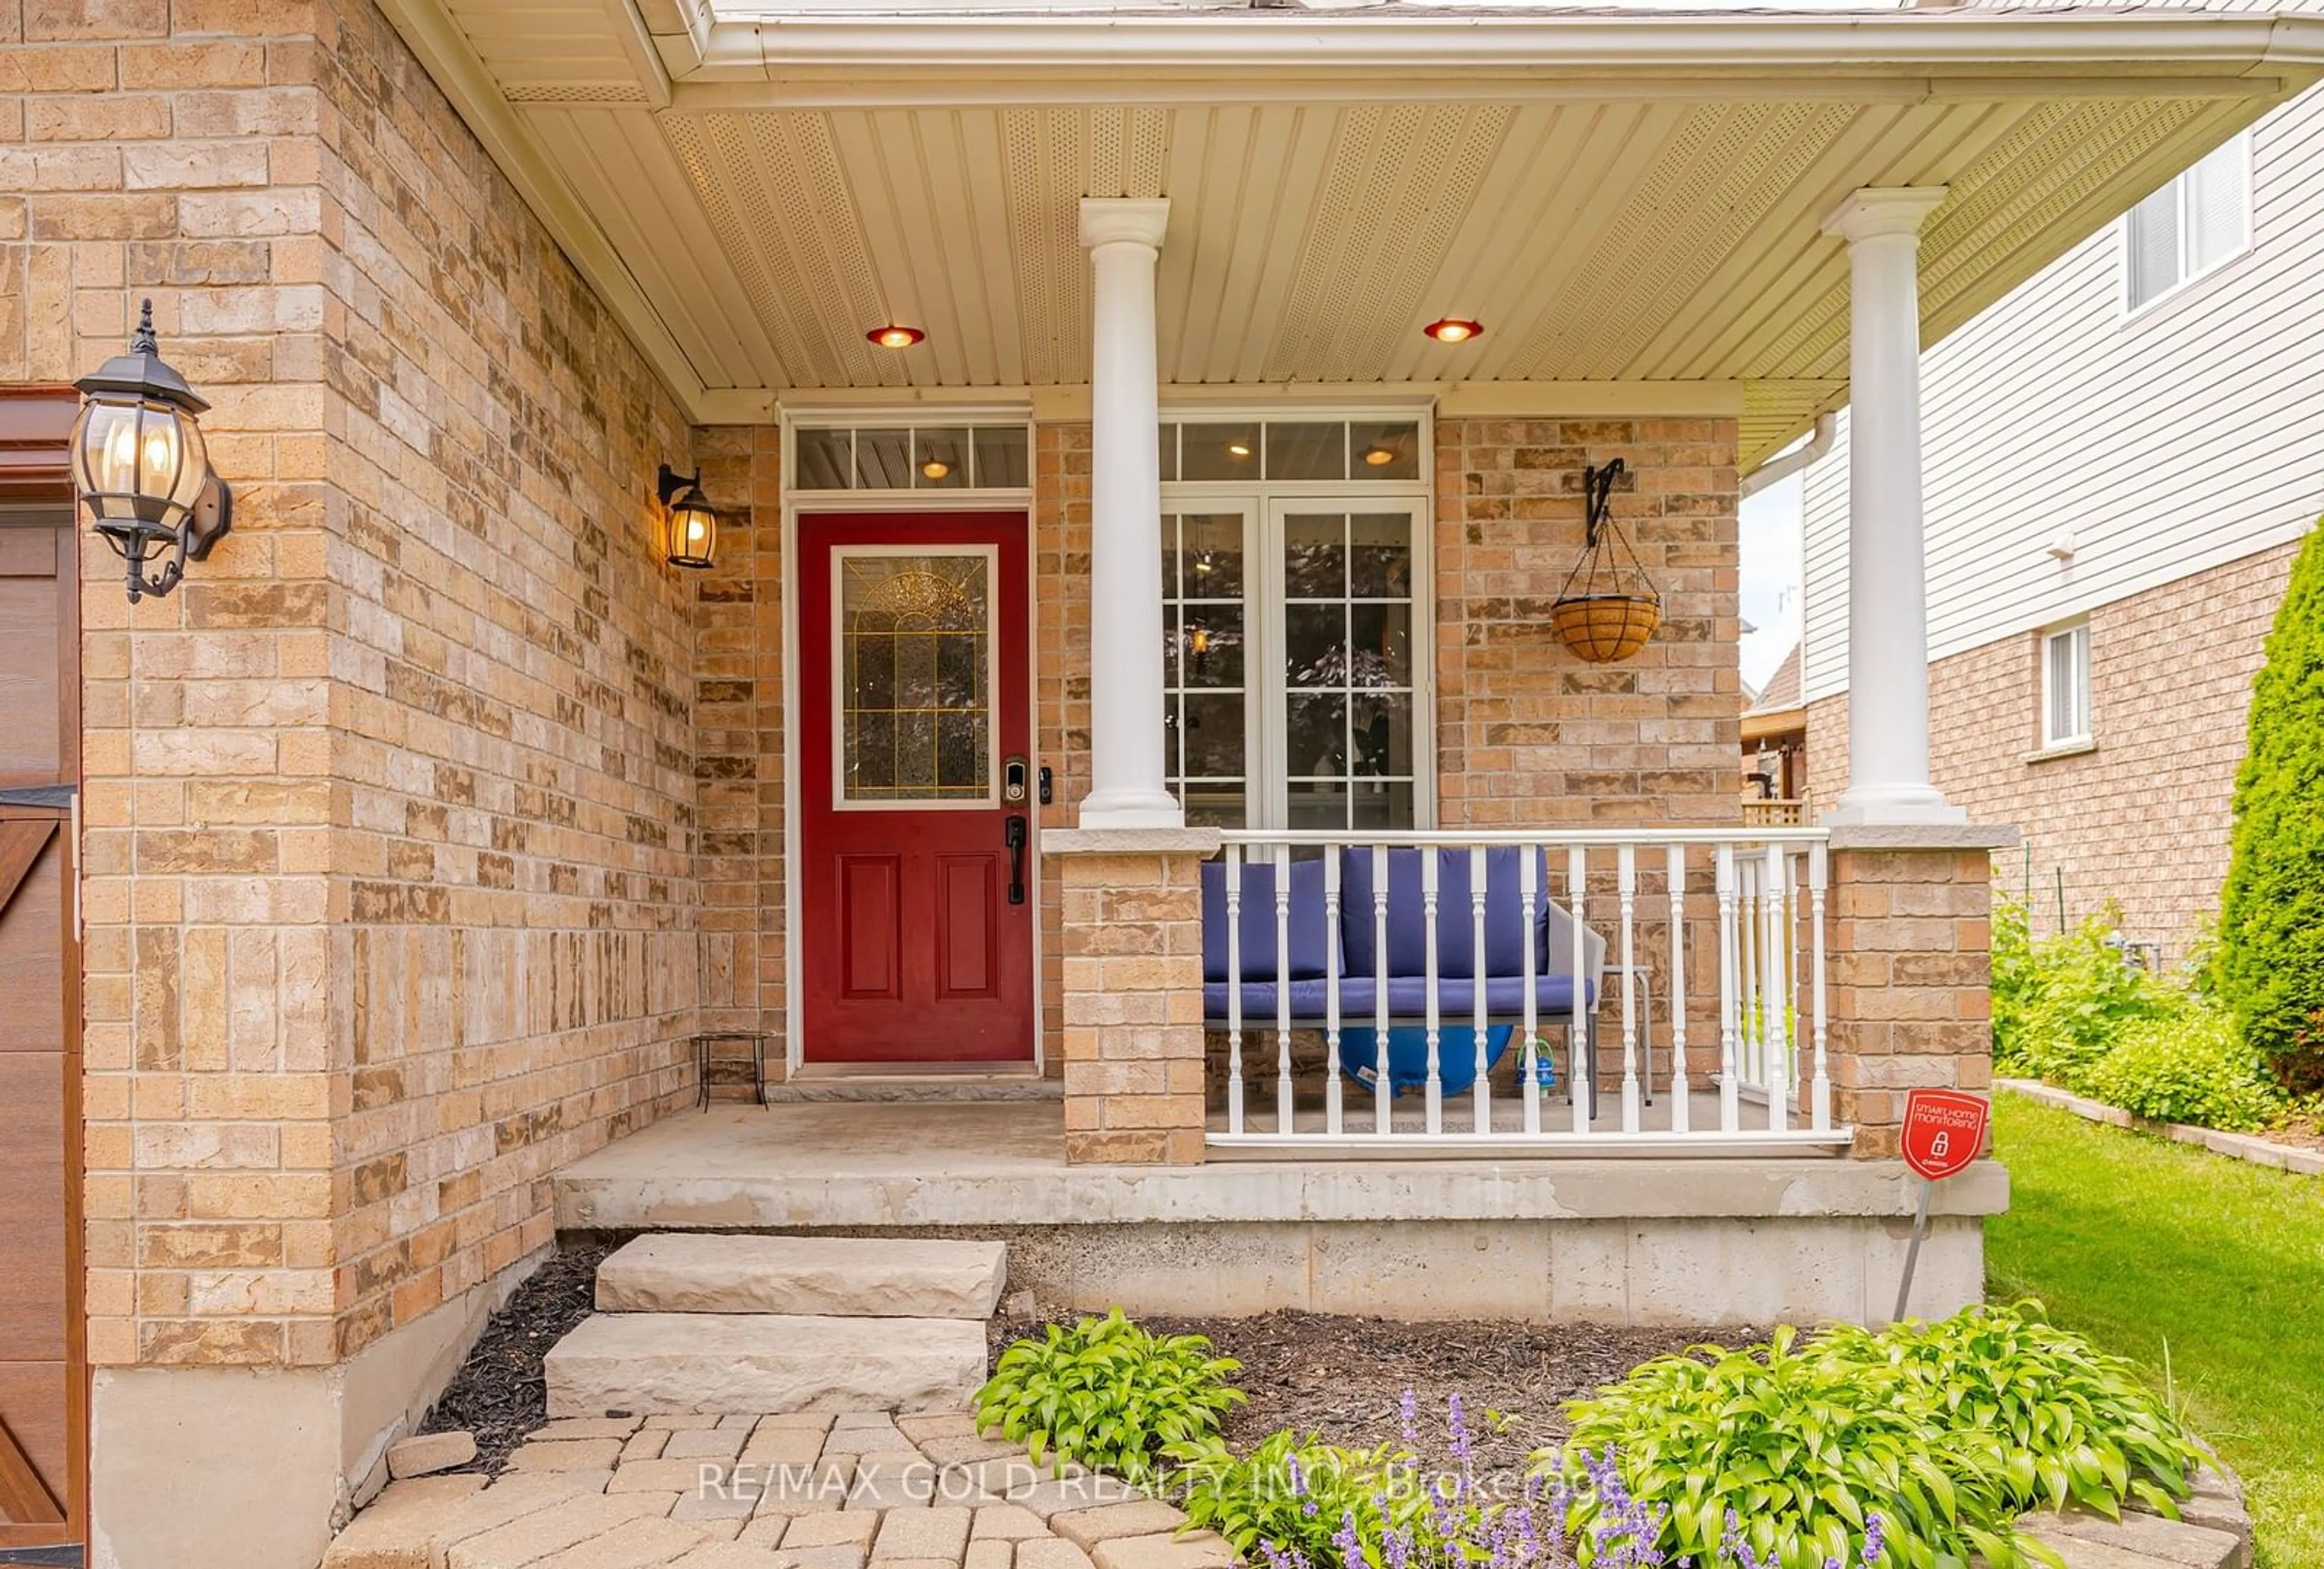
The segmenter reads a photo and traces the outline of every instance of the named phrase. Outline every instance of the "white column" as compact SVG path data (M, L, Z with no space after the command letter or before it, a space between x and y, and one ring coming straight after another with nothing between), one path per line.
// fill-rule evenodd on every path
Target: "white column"
M1938 188L1859 189L1824 219L1823 230L1848 241L1851 276L1849 480L1849 783L1825 820L1835 824L1961 822L1967 815L1931 785L1919 364L1918 232L1948 191Z
M1078 821L1083 828L1174 828L1183 826L1183 808L1165 786L1164 660L1157 438L1158 395L1156 337L1156 267L1169 211L1167 199L1084 198L1080 214L1082 243L1090 249L1093 272L1091 722L1093 789L1080 805Z

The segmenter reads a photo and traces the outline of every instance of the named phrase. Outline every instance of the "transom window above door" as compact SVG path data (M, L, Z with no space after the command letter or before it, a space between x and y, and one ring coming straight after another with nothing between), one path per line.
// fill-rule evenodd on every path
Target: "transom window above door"
M1423 477L1420 423L1412 420L1190 420L1164 423L1160 429L1160 476L1163 482L1408 482Z
M1021 423L951 423L901 426L799 426L793 430L792 489L809 492L850 491L1022 490L1029 485L1028 429Z
M1163 425L1163 562L1167 772L1192 826L1313 829L1412 828L1429 823L1434 761L1426 714L1428 627L1425 427L1416 420L1185 420Z

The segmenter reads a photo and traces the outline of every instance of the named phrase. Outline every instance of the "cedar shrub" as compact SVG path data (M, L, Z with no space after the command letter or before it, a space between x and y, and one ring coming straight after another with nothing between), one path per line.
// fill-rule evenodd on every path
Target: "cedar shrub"
M2246 1040L2296 1093L2324 1088L2324 528L2311 531L2295 558L2252 692L2246 759L2236 778L2229 874L2223 892L2215 976L2216 990L2234 1011Z

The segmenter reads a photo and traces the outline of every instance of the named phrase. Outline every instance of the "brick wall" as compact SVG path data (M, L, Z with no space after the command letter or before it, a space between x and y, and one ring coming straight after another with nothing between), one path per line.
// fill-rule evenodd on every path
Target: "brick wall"
M1039 813L1042 829L1070 829L1076 822L1078 805L1090 788L1090 558L1092 436L1086 422L1044 423L1036 427L1034 466L1036 738L1039 764L1053 770L1054 800ZM1040 895L1041 949L1041 1015L1046 1063L1052 1076L1061 1073L1064 1057L1064 894L1056 862L1044 859Z
M704 1030L752 1038L764 1050L770 1076L779 1073L786 1044L784 676L781 537L781 433L777 428L726 428L696 432L704 491L723 513L715 568L691 575L695 638L693 691L696 716ZM719 1051L739 1059L747 1040Z
M2017 826L2030 848L2036 932L2056 928L2057 873L2063 869L2068 918L2077 921L2111 899L2121 904L2126 935L2163 944L2166 963L2179 963L2216 908L2227 864L2234 776L2243 756L2248 695L2297 546L2286 544L2099 607L2091 614L2093 751L2028 762L2038 745L2038 634L2031 631L1937 660L1931 667L1932 779L1976 822ZM1845 788L1849 770L1846 695L1810 706L1811 769L1815 799L1829 803ZM2022 896L2024 860L2013 852L1996 868L1998 886Z
M112 555L92 540L85 558L89 1349L97 1363L330 1363L548 1241L547 1173L682 1094L694 1014L690 633L681 589L651 549L650 473L689 443L676 409L376 12L362 2L57 1L0 14L7 91L1 125L0 379L66 380L122 348L138 296L152 294L166 354L215 403L204 422L215 464L237 487L236 530L174 596L129 611Z
M1443 420L1436 428L1437 734L1441 822L1446 826L1734 821L1739 716L1736 424L1727 420ZM1619 457L1627 463L1611 509L1664 597L1664 623L1641 653L1615 666L1592 666L1567 651L1551 634L1548 612L1581 553L1584 536L1583 468Z

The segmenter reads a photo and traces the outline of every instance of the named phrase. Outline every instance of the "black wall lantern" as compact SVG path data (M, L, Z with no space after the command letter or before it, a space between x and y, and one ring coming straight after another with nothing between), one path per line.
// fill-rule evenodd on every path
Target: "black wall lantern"
M665 464L659 466L656 489L667 520L666 558L671 565L697 569L711 568L715 563L718 516L699 488L699 475L681 476Z
M167 595L181 579L187 560L201 560L231 527L231 492L210 468L197 417L209 407L159 355L148 299L127 353L109 359L97 372L75 383L84 399L71 438L71 472L97 531L126 562L129 601ZM160 561L149 575L148 560Z

